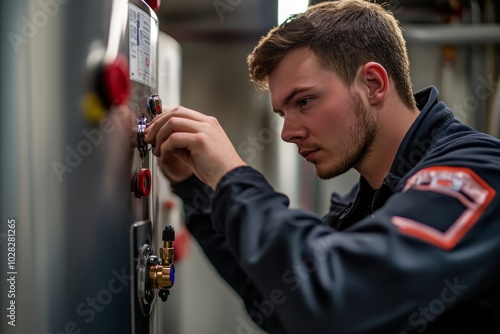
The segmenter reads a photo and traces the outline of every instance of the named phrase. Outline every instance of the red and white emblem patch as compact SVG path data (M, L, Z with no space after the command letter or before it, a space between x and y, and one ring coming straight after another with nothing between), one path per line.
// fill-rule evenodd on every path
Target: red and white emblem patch
M407 182L402 192L411 189L436 192L449 196L458 200L465 208L464 212L454 221L446 231L442 232L428 225L415 220L398 216L392 217L391 222L400 229L403 233L426 241L446 250L452 249L463 237L478 220L490 203L495 195L495 190L488 185L483 179L470 169L466 168L450 167L441 166L427 168L420 171L411 177Z

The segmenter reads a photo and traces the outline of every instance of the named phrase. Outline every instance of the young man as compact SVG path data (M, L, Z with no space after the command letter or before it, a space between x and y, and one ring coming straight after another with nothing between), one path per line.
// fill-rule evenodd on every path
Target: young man
M438 98L438 91L433 86L413 95L409 75L409 64L404 40L397 22L391 14L379 5L361 0L322 2L270 31L259 43L248 59L252 80L270 91L273 110L284 118L282 139L297 145L298 153L314 165L318 176L326 180L353 168L361 174L360 181L351 192L342 196L332 194L330 213L321 219L312 213L288 208L287 196L275 192L260 173L244 164L215 118L182 107L166 112L151 123L146 134L160 160L161 169L170 180L176 193L183 199L190 230L220 274L244 300L251 320L271 333L500 333L500 201L497 193L500 187L500 141L461 124Z

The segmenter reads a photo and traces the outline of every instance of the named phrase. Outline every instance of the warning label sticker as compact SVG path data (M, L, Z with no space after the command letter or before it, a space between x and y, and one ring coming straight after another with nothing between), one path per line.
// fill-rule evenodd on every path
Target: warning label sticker
M129 4L129 50L130 79L142 83L151 87L156 88L157 84L157 34L158 29L156 20L150 16L144 11L133 4Z

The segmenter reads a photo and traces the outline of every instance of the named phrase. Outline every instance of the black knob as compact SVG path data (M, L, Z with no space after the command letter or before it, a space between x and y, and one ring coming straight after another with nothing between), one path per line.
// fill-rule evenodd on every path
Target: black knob
M162 236L162 240L165 241L174 241L175 239L175 231L172 225L167 225L163 231Z
M169 290L165 289L160 289L162 290L159 290L158 294L160 298L161 298L163 302L167 301L169 294Z

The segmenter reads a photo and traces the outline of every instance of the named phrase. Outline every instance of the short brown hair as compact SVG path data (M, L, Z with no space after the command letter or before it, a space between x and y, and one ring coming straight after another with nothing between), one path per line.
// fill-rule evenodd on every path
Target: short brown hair
M270 30L268 34L262 38L251 54L247 58L251 80L260 87L266 89L268 77L280 61L292 50L302 47L310 48L325 68L332 70L338 74L346 84L351 85L359 67L371 61L379 63L384 67L393 81L400 98L409 108L416 108L410 76L410 67L404 38L398 22L390 11L386 9L381 5L362 0L325 1L308 8L306 12L292 16L282 24Z

